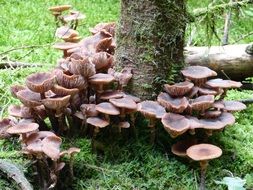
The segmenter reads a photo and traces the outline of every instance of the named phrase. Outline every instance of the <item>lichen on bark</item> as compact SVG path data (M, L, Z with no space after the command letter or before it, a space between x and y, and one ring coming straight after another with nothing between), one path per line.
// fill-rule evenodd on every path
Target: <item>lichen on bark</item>
M116 68L119 70L124 67L132 67L134 75L133 79L127 90L133 94L145 99L149 99L153 97L161 90L162 84L173 81L184 64L183 54L184 38L185 26L188 20L188 18L185 7L185 0L121 0L121 16L116 37L117 42L116 57Z

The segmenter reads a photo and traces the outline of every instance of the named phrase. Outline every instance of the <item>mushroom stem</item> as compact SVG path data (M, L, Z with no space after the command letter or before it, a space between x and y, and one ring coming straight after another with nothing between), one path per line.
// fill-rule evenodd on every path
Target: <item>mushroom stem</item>
M201 172L200 187L199 189L201 190L205 190L205 182L206 170L208 165L208 161L206 160L202 161L200 161Z
M224 91L220 96L219 100L222 100L226 97L227 93L227 89L223 89Z
M43 130L41 131L45 130L49 130L49 129L47 125L44 121L44 120L40 118L40 116L36 114L35 110L32 108L31 107L30 111L34 119L39 125L39 130Z
M99 132L99 127L95 127L93 132L92 141L92 150L95 151L96 149L95 144L95 140L97 136L97 135Z
M155 129L156 119L154 118L150 118L149 122L149 126L148 126L150 129L150 144L153 145L154 145L155 140L156 136L156 127Z
M69 166L70 174L71 182L74 178L74 174L73 169L74 159L72 153L70 156Z
M131 113L130 115L130 119L133 132L135 138L137 138L137 136L135 124L136 116L135 118L135 113Z

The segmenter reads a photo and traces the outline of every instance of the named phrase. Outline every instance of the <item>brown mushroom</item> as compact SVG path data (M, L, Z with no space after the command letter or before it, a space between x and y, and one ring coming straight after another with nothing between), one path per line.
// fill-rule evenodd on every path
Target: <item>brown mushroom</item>
M157 101L169 111L176 113L182 113L188 106L188 99L187 101L186 97L177 98L173 98L168 94L163 92L159 94L157 98Z
M50 158L54 161L58 160L60 157L60 146L62 142L61 138L57 136L49 136L45 137L42 141L42 151Z
M137 104L133 100L129 98L124 97L122 98L115 99L111 99L108 101L112 103L112 104L120 109L120 118L121 116L124 120L126 114L125 111L126 109L131 110L137 110Z
M80 45L76 43L68 42L58 42L56 43L52 46L52 47L56 49L62 50L63 52L63 57L65 58L69 56L68 52L66 51L73 48L80 47Z
M246 105L240 102L236 101L223 101L225 108L224 106L224 110L226 110L228 112L234 112L243 110L247 108Z
M95 66L96 70L101 72L102 71L106 71L113 66L113 60L114 62L113 56L105 52L100 52L93 54L91 57L91 61Z
M180 96L184 96L186 94L193 88L194 84L188 81L183 81L185 82L176 83L172 85L166 84L164 86L164 90L172 96L176 96L176 97Z
M13 97L17 98L16 94L17 94L18 91L26 89L27 88L21 85L14 85L12 86L11 86L10 90Z
M199 145L194 145L187 149L186 153L188 157L189 157L195 161L199 161L200 163L201 171L201 175L200 190L204 190L205 188L205 176L208 164L208 161L219 157L222 155L222 150L218 147L214 145L208 144L197 144Z
M187 157L186 150L193 145L197 144L197 140L193 138L191 139L187 139L179 141L176 143L172 145L171 150L172 153L180 157Z
M33 92L28 89L23 89L25 90L21 90L17 92L17 95L16 93L18 99L26 106L31 108L33 107L40 106L41 104L41 95L38 93Z
M192 110L194 110L198 111L203 112L209 108L212 107L212 106L214 102L214 96L212 95L205 95L201 96L197 97L199 98L194 99L190 102L190 106Z
M96 110L101 113L105 114L105 117L108 122L110 122L110 118L109 115L118 115L120 114L120 110L115 106L112 103L108 102L105 102L101 103L97 105L96 106Z
M66 39L76 37L80 34L75 30L74 30L69 27L65 26L62 26L58 28L57 29L55 33L55 36L62 39Z
M108 91L104 91L100 96L100 99L103 100L107 100L112 99L121 98L125 95L122 91L116 90L117 91L110 90L106 90Z
M8 108L8 113L11 117L12 116L20 118L32 118L32 115L29 108L26 107L21 105L10 105Z
M69 5L61 5L57 6L54 6L49 8L48 10L54 12L62 12L66 10L68 10L73 6Z
M89 83L90 83L95 86L95 87L97 91L97 92L101 94L103 91L104 93L104 88L103 90L104 85L110 84L111 83L115 80L113 76L109 74L97 73L99 74L96 74L89 78Z
M108 32L113 36L115 35L115 25L117 25L113 22L109 23L101 23L97 24L94 28L90 28L89 31L94 35L97 33L102 31L103 30L104 30Z
M5 118L1 120L0 121L0 139L5 138L7 138L11 136L9 135L11 134L7 133L7 131L11 126L10 119Z

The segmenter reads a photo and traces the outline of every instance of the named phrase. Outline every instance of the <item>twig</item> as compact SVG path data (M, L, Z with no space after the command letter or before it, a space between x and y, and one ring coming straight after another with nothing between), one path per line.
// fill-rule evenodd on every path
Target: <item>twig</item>
M218 4L220 5L216 5L209 7L211 6L204 8L199 8L194 10L193 13L194 17L199 17L205 15L209 13L215 13L213 12L224 10L230 8L234 8L238 6L243 6L250 3L253 3L253 0L241 0L243 1L238 1L226 3Z
M231 44L236 44L237 43L243 39L249 37L247 36L253 35L253 31L250 32L242 36Z
M224 27L224 32L222 41L222 45L227 45L228 43L228 39L230 26L232 14L231 13L231 9L229 9L226 15ZM230 0L230 3L234 2L232 1L234 0Z
M12 68L12 69L20 67L40 67L43 65L41 64L27 63L19 62L7 61L3 61L5 62L0 62L0 69L3 69Z
M52 45L52 43L48 43L48 44L37 45L23 46L19 47L15 47L0 53L0 56L8 53L14 51L22 49L36 48L47 47Z

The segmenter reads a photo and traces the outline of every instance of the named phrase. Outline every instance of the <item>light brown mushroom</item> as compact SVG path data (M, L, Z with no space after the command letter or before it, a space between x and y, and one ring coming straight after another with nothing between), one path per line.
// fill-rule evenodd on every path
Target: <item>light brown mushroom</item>
M96 110L101 113L105 114L105 117L108 122L110 122L110 118L109 115L118 115L120 114L120 110L115 106L112 103L108 102L104 102L96 105Z
M42 141L42 151L50 158L54 161L58 160L60 157L60 146L62 142L61 138L57 136L49 136L45 137Z
M123 120L124 119L126 114L125 111L126 109L131 110L137 110L137 104L133 100L129 98L124 97L122 98L115 99L111 99L108 101L112 103L112 104L120 109L120 116Z
M62 50L63 52L63 57L65 58L69 56L68 52L66 51L73 48L80 47L80 45L76 43L68 42L58 42L56 43L52 46L52 47L56 49Z
M62 12L68 10L73 6L70 5L61 5L57 6L53 6L47 9L50 11L55 12Z
M28 89L23 89L25 90L21 90L17 92L17 95L16 93L18 99L26 106L31 108L33 107L40 106L42 104L41 101L41 95L38 93L32 92L32 91Z
M212 95L202 95L204 96L199 96L199 97L194 99L190 102L190 106L192 110L194 110L198 111L203 112L209 108L212 107L212 106L214 102L214 96Z
M200 190L204 190L205 188L205 176L209 160L211 160L220 157L222 154L222 150L218 147L214 145L208 144L197 144L199 145L194 145L187 149L186 153L188 157L189 157L195 161L200 161L201 173Z
M8 108L8 113L11 117L12 116L20 118L32 118L32 115L29 108L26 107L21 105L10 105Z
M179 96L183 96L189 92L190 92L194 85L194 84L188 81L183 81L185 82L176 83L172 85L166 84L164 86L164 90L172 96L179 97Z
M96 74L89 78L89 83L95 86L97 92L101 94L103 91L104 93L104 87L103 89L104 85L106 85L112 83L115 79L112 75L108 74L99 73L97 74Z
M10 136L9 132L8 134L7 131L11 126L11 124L10 119L5 118L1 120L0 121L0 139L5 138L11 137Z

